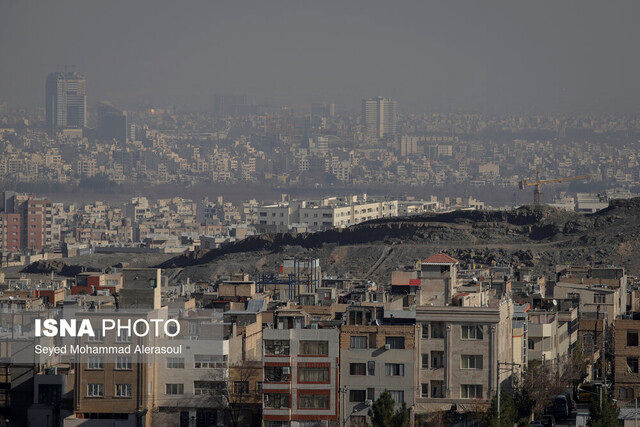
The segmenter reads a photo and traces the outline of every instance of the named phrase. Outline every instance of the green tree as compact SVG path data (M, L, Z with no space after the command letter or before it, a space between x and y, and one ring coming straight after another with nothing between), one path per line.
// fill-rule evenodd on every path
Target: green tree
M388 391L385 391L373 404L369 411L369 416L371 419L373 427L408 427L410 419L409 411L406 406L406 403L403 402L401 406L398 410L395 410L395 402Z
M496 395L492 400L486 415L486 420L488 426L495 427L512 427L518 419L518 412L514 403L514 401L511 395L505 391L501 391L500 412L500 418L498 418L497 403Z
M600 427L615 426L619 424L619 409L615 407L613 400L608 395L604 394L602 397L602 405L600 402L600 396L595 396L591 401L589 407L591 420L590 425L593 427Z

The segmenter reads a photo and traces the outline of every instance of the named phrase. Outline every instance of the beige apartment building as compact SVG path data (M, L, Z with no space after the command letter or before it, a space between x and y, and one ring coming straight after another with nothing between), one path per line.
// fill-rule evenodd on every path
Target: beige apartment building
M543 311L539 312L529 312L528 321L528 343L527 355L529 361L538 361L544 363L550 363L556 366L560 367L562 362L566 360L569 354L570 343L569 326L568 322L561 322L558 313L548 312Z
M595 318L599 313L604 313L607 323L611 324L617 317L626 314L631 303L627 291L627 277L623 268L599 268L577 267L568 267L558 273L558 278L554 288L553 295L555 299L566 299L579 298L579 316L591 316Z
M461 409L479 402L488 402L497 391L498 377L502 384L510 378L513 360L512 333L513 303L509 300L494 301L489 306L479 307L439 306L421 306L416 309L416 321L419 331L416 348L420 360L415 402L416 419L422 424L428 417L427 413L450 410L453 404Z

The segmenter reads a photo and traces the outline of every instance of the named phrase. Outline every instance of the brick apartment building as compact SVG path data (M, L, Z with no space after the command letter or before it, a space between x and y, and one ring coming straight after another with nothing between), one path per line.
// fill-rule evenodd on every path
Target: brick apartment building
M0 252L17 252L25 250L39 251L53 245L52 232L52 203L46 199L36 198L32 196L4 191L2 195L0 205Z
M640 345L639 341L640 329L640 320L624 319L617 319L614 324L614 373L615 383L614 394L615 398L622 402L627 402L632 401L640 395Z
M415 317L407 320L409 324L384 324L384 319L377 319L375 306L351 306L346 311L346 323L340 327L340 342L341 426L364 426L369 422L368 411L374 401L385 391L389 391L398 406L404 401L409 409L414 406L417 353L415 344L416 334Z

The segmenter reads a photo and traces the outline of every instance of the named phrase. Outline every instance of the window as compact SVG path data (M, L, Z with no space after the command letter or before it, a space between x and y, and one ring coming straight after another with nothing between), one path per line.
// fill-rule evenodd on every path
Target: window
M478 385L462 384L461 387L461 398L466 398L471 399L473 398L478 399L482 399L482 385Z
M221 395L225 393L227 385L224 381L194 381L194 395Z
M470 369L483 370L483 359L482 355L461 355L461 369Z
M385 363L385 372L387 376L404 376L404 364L389 363Z
M300 341L300 354L305 355L328 355L328 341Z
M349 395L349 402L364 402L366 399L366 390L350 390Z
M367 347L367 337L365 336L351 336L350 339L350 348L353 349L366 349Z
M290 382L290 367L286 366L285 367L275 366L264 366L264 380L267 382Z
M118 397L131 397L132 393L132 385L130 384L116 384L115 387L115 396Z
M431 326L431 338L438 339L444 338L445 334L445 327L444 322L432 322L430 326Z
M423 323L422 326L422 338L426 339L429 338L429 327L428 323Z
M299 367L299 376L298 381L301 383L329 383L329 367Z
M427 383L422 383L421 386L421 397L426 398L430 397L429 396L429 384Z
M444 398L444 381L440 380L433 380L435 381L431 381L431 398Z
M198 333L198 323L196 322L189 322L188 327L188 331L189 335L197 335Z
M429 354L422 354L422 368L424 369L428 369L429 367Z
M535 341L532 339L528 339L528 349L530 350L534 350L535 348Z
M267 408L290 408L290 397L288 393L264 393L263 398L264 406Z
M350 375L366 375L366 364L364 363L350 363Z
M247 381L234 381L233 386L234 394L238 395L242 395L249 394L249 382Z
M483 327L480 325L463 325L461 329L462 329L462 339L475 340L483 340Z
M627 360L627 372L629 373L633 373L637 374L639 372L638 369L639 368L638 361L638 357L628 357Z
M101 383L89 383L87 386L87 396L90 397L103 397L104 393L104 385Z
M256 384L256 393L261 394L262 394L263 390L263 382L261 381L257 381Z
M89 356L88 359L88 369L97 370L102 370L104 367L103 358L100 356Z
M132 369L131 362L131 357L127 356L117 356L115 369L118 370L130 370Z
M400 390L389 390L389 392L396 404L400 404L404 402L404 391Z
M194 368L225 368L227 364L228 355L200 355L196 354L194 357Z
M315 394L309 394L305 393L299 395L298 402L298 408L303 409L329 409L329 393Z
M390 346L391 349L404 349L404 337L398 336L387 336L385 344L389 346Z
M372 401L375 400L375 388L367 388L367 399Z
M442 351L432 351L431 354L431 368L433 369L437 369L444 368L444 352Z
M185 366L184 362L184 358L174 357L168 357L166 360L166 366L167 368L178 369L183 369Z
M594 294L594 303L598 304L602 304L606 303L606 294L603 294L598 293Z
M290 355L290 342L287 340L264 340L264 347L265 355Z
M627 331L627 346L637 347L638 345L638 332L636 331Z
M104 337L102 334L102 330L100 329L93 329L94 334L93 338L92 336L88 336L87 339L88 342L100 342L104 341Z
M182 384L173 383L173 384L168 383L166 386L165 390L165 394L170 395L178 395L183 394L184 390L184 385Z
M373 376L375 375L375 361L368 361L367 364L368 375Z
M125 342L131 342L131 334L125 331L118 331L117 337L116 338L116 342L120 343Z

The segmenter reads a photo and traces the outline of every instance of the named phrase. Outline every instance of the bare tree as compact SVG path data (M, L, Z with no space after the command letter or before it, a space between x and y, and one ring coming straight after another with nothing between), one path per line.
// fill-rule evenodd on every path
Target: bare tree
M242 361L229 367L229 378L225 392L223 396L225 403L224 408L226 425L237 427L243 425L251 425L252 414L261 410L262 394L262 389L257 385L262 383L262 365L260 361L242 360Z

